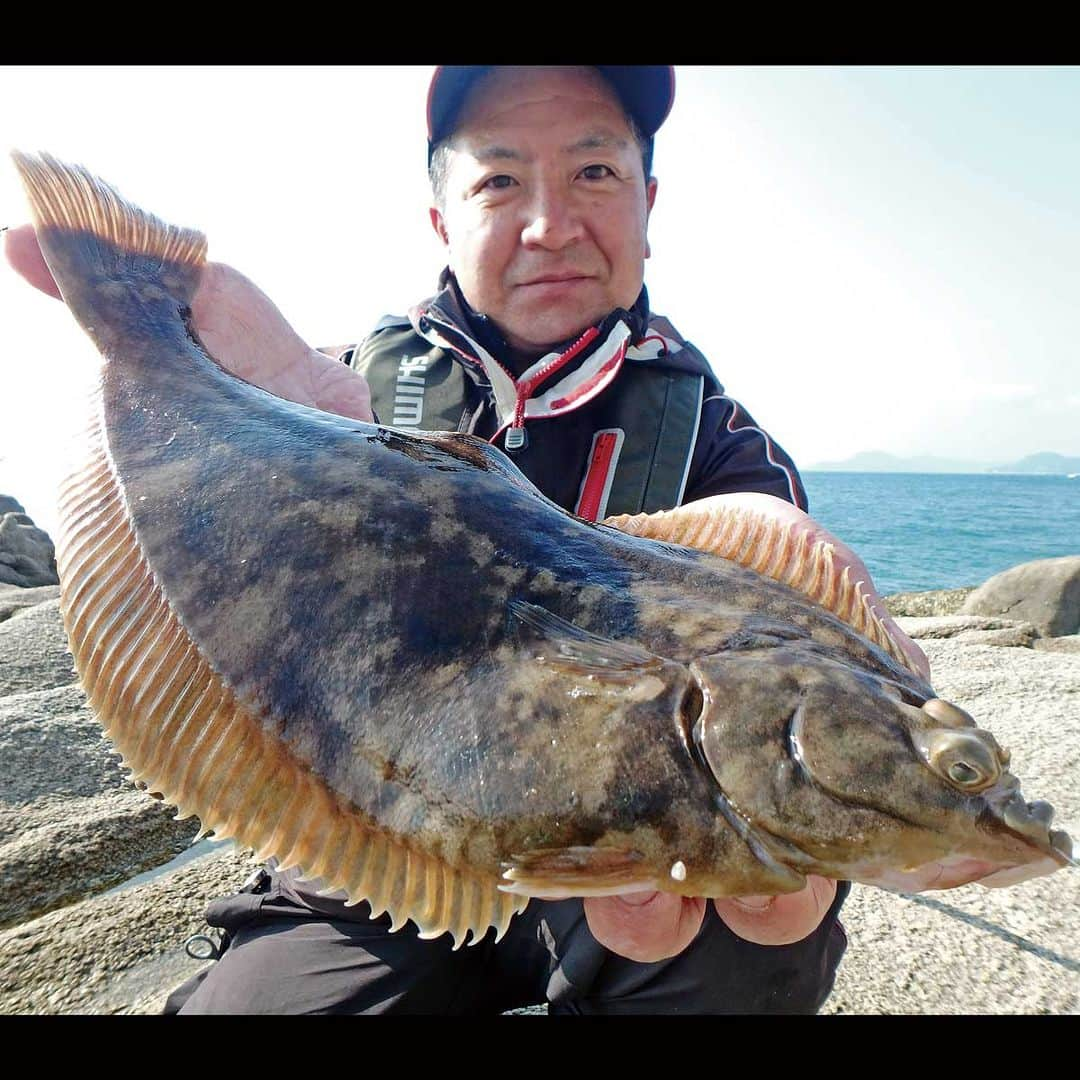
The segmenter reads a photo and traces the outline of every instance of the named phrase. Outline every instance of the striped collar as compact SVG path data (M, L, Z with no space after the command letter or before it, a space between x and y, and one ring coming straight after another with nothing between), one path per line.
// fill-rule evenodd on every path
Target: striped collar
M648 333L648 297L644 287L632 310L617 309L574 340L536 360L516 377L503 359L510 350L489 320L474 313L461 295L451 274L445 270L441 279L442 292L409 311L414 330L431 343L451 351L479 385L491 388L498 419L498 430L492 442L505 432L504 446L509 450L519 449L527 443L526 420L554 417L579 408L603 392L615 379L627 355L643 359L661 354L676 343Z

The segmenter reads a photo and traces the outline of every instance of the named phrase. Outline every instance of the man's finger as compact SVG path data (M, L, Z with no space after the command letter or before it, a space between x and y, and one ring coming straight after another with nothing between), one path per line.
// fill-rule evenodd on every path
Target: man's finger
M3 246L5 258L14 271L24 278L31 285L50 296L62 300L61 294L41 252L33 225L27 224L7 229L3 234Z
M881 620L887 631L908 659L910 665L927 681L931 681L931 672L929 660L919 646L906 634L902 631L891 616L885 615Z
M717 898L714 902L718 915L733 932L747 941L770 946L791 944L803 939L817 929L835 898L837 885L836 881L811 874L807 880L807 886L798 893L784 894L769 898L762 897L730 898Z
M622 896L585 898L584 908L589 930L599 943L614 953L639 962L655 962L678 954L689 945L700 929L704 914L706 901L701 898L688 898L662 892L645 892Z

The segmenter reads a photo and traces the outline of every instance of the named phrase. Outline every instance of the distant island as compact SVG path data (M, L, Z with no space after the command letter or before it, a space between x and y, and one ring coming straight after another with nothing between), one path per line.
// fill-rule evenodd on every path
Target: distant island
M1018 474L1080 475L1080 456L1067 456L1050 452L1032 454L1010 464L969 461L931 456L901 457L878 451L870 451L856 454L842 461L825 462L810 466L805 471L889 472L934 473L1007 473Z

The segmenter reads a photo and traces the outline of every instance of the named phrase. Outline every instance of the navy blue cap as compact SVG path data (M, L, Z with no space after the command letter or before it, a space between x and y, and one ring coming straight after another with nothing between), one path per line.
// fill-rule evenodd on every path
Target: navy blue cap
M670 66L627 65L623 66L595 65L597 69L614 89L624 108L633 119L645 139L651 139L669 114L674 98L674 68ZM429 163L435 145L452 132L465 97L478 78L490 70L490 66L464 66L444 65L436 68L429 87L427 110Z

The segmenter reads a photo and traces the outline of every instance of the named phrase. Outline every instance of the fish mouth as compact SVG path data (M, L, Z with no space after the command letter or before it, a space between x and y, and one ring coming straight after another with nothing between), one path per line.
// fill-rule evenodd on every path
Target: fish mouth
M1079 866L1073 855L1073 847L1071 837L1064 830L1051 829L1055 809L1050 803L1040 800L1028 803L1024 799L1015 778L1009 777L1010 783L1000 785L998 791L989 793L987 813L994 825L1002 827L1027 844L1053 859L1060 866Z
M902 892L917 892L952 888L967 884L977 884L985 888L1007 887L1054 872L1064 866L1077 867L1078 863L1073 859L1071 838L1064 831L1050 829L1054 808L1044 800L1028 803L1023 799L1015 777L1009 776L988 794L992 797L977 823L990 830L1003 830L1043 856L1023 858L1019 861L990 861L958 853L920 868L864 879L867 883Z
M1032 861L1017 863L992 862L956 854L923 865L902 870L889 869L873 866L850 868L852 880L893 892L908 894L951 889L970 884L977 884L985 888L1005 887L1052 873L1061 867L1056 859L1048 856Z

